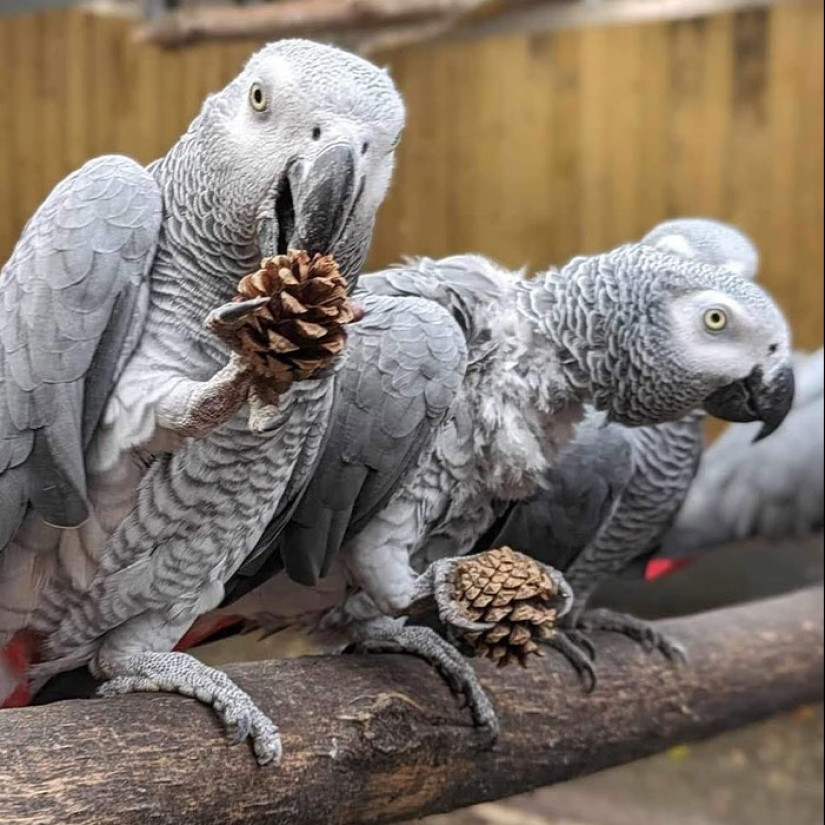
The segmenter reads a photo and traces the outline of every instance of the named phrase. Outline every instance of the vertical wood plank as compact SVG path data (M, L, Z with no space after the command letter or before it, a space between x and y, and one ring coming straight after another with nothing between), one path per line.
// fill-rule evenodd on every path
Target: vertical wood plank
M582 78L581 59L582 41L578 33L567 31L554 34L551 124L552 138L552 164L550 177L546 182L546 197L551 207L552 221L545 234L545 258L547 263L561 264L584 248L585 240L582 214L583 188L581 183L583 158L580 149L582 92Z
M11 47L9 51L12 58L11 93L13 120L13 179L10 191L17 226L22 227L36 209L45 194L40 161L44 137L41 127L40 113L36 97L39 73L41 25L42 14L8 17L11 36Z
M92 51L92 21L90 16L80 11L70 10L66 16L64 33L65 55L64 69L66 81L66 99L64 121L61 137L64 145L65 173L78 167L93 155L91 114L94 106Z
M823 33L823 3L801 5L798 10L802 21L805 68L801 74L800 94L800 131L799 162L796 183L799 229L797 266L794 272L783 273L783 282L792 286L793 300L790 310L794 319L804 317L810 319L809 323L797 325L796 338L801 347L812 348L821 344L823 335L821 311L825 297L823 273L823 190L825 139L823 132L825 121L823 80L825 76ZM819 312L810 310L815 306Z
M63 129L66 115L66 78L64 68L66 60L66 43L63 36L65 29L67 11L59 11L41 16L42 65L38 75L36 100L41 113L42 140L40 146L41 180L43 193L50 191L65 175L66 157L65 144L59 137Z
M16 234L17 224L13 203L14 183L13 179L14 157L14 128L12 87L13 81L12 28L7 18L0 18L0 268L4 264L13 247L13 238Z
M754 196L759 192L769 193L771 164L765 161L770 158L770 131L767 100L768 74L769 9L755 9L734 14L733 43L734 57L732 69L731 129L728 152L728 187L725 214L757 240L767 236L771 205L768 198Z
M639 46L641 69L639 80L639 99L638 164L635 171L638 182L638 196L637 233L642 234L668 214L668 188L666 184L671 172L668 141L663 137L668 135L670 75L669 25L660 23L639 27L640 41Z

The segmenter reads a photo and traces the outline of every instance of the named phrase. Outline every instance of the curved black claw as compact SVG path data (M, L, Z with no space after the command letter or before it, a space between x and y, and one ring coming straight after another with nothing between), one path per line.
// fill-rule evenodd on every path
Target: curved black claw
M499 723L491 702L470 663L448 642L430 628L402 626L391 629L382 629L374 632L367 638L355 645L355 650L366 652L393 653L406 653L419 656L436 668L455 694L463 698L472 715L475 724L481 732L483 749L491 748L499 738Z
M269 302L271 297L264 296L243 301L227 303L211 311L206 319L205 324L208 329L216 331L222 326L227 326L243 322L248 315Z
M681 644L663 634L650 623L628 614L619 613L604 608L585 611L577 626L582 629L618 633L627 637L640 645L645 652L650 653L658 651L669 661L676 664L683 664L687 662L687 652Z
M597 683L597 677L594 660L595 656L595 649L588 638L574 629L557 629L552 637L546 640L544 644L562 654L575 670L586 693L592 693Z

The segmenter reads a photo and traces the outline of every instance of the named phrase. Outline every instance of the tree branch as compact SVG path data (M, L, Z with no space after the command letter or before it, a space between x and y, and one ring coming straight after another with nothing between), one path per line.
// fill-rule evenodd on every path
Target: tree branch
M0 821L7 825L42 823L223 823L227 825L389 823L506 796L640 758L683 741L708 736L823 696L823 589L816 587L783 597L664 623L661 627L688 645L692 664L678 670L645 655L623 638L597 636L601 682L594 695L584 696L568 665L553 653L524 671L517 668L497 671L481 662L478 669L497 706L503 729L502 741L490 752L479 751L466 711L461 711L441 680L417 659L393 656L344 656L234 665L226 670L282 727L286 755L281 769L258 768L247 746L229 749L211 712L194 701L160 694L71 702L0 712Z
M284 37L327 37L338 40L370 39L388 29L415 32L442 31L462 21L501 13L511 8L533 5L546 0L285 0L278 3L244 7L222 6L196 6L171 12L147 23L137 31L136 38L169 47L178 47L208 40L243 39L272 40Z

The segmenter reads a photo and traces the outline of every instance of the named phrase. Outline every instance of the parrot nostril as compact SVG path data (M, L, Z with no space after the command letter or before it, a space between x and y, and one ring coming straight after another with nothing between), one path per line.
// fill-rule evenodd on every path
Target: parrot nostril
M361 153L362 155L366 155L366 154L369 149L369 144L368 142L364 142L361 147Z
M769 344L768 350L771 355L775 354L778 350L779 348L778 344L774 343L770 345Z
M312 139L316 141L320 139L322 132L320 127L317 126L313 128L312 135Z

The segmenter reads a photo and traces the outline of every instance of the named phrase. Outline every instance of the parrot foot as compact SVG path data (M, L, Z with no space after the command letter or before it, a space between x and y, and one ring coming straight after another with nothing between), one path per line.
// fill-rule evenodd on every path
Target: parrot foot
M688 660L686 649L679 643L659 631L650 623L628 614L619 613L604 608L585 611L581 616L577 626L579 630L611 632L623 635L640 645L646 653L659 652L669 661L675 664L685 664Z
M365 652L413 654L422 658L438 670L453 692L464 698L464 706L469 708L476 726L481 730L484 748L491 748L499 738L499 723L494 709L471 664L448 642L428 627L410 627L394 625L390 628L385 627L371 628L364 639L355 646L356 650Z
M432 563L416 582L412 609L406 612L413 613L425 602L434 599L441 622L450 630L462 632L483 632L495 627L494 623L473 621L467 617L464 606L456 600L454 593L454 572L457 564L467 561L467 557L458 557L438 560ZM558 595L557 620L569 614L574 602L573 592L563 575L557 570L547 565L541 565L553 582Z
M229 735L230 744L234 745L251 738L258 764L279 763L282 755L282 748L278 729L271 720L258 709L250 697L233 683L223 672L207 666L187 654L176 652L144 652L124 658L99 657L92 674L109 679L98 690L98 696L112 696L138 692L171 692L194 698L212 707L225 726Z
M240 355L232 352L228 364L207 381L201 382L182 380L172 386L157 409L159 425L184 437L203 437L219 426L225 423L247 402L253 379L252 370Z

